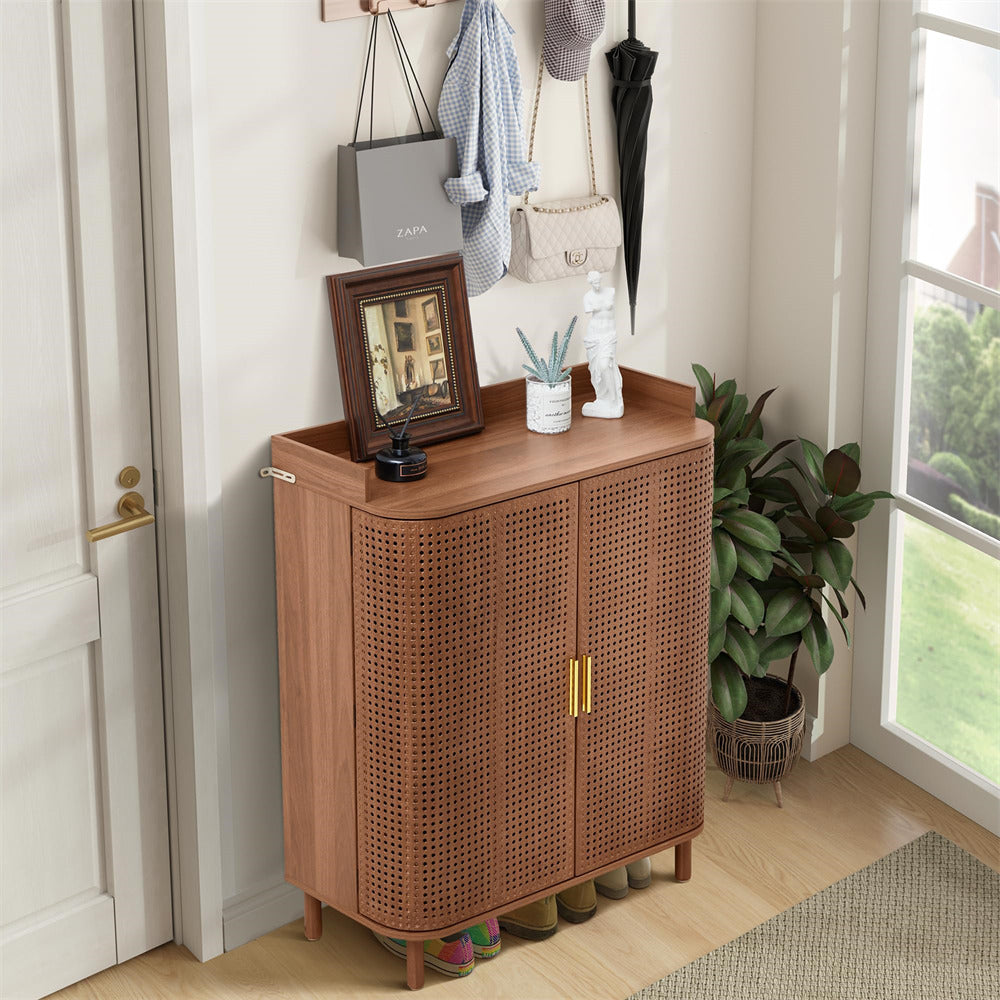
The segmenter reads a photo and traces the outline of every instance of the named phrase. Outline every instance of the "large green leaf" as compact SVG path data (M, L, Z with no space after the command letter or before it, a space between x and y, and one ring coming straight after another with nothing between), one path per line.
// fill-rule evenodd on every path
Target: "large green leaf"
M851 643L851 637L845 623L844 617L833 604L831 600L822 591L820 595L829 608L833 617L837 622L844 636L847 646L850 647Z
M758 628L763 622L765 608L763 600L749 581L737 575L729 585L730 603L730 614L739 622L747 628L752 630Z
M732 404L725 415L719 438L720 442L725 443L733 439L739 430L745 417L748 404L748 400L745 394L736 394L733 398Z
M767 446L763 441L755 438L731 440L727 443L719 443L716 453L716 484L720 484L730 472L741 470L745 467L765 450Z
M825 483L823 471L824 454L818 446L809 440L800 437L799 441L802 448L804 461L814 481L814 485L821 491L824 491Z
M717 467L715 474L715 482L719 485L735 490L740 489L742 484L745 484L745 471L742 465L728 469L722 474Z
M727 458L733 455L745 456L747 462L767 452L767 444L758 438L750 438L733 440L724 446L724 451L716 458Z
M726 511L745 507L749 500L749 489L734 489L727 487L716 487L713 494L713 512L718 514Z
M746 544L771 552L775 551L781 546L781 535L775 524L763 515L746 510L732 511L723 515L723 526L734 538Z
M713 399L715 392L713 378L704 367L698 364L693 364L692 369L702 394L703 401L706 405Z
M768 551L745 545L741 542L735 540L734 544L737 557L738 568L748 576L761 581L767 580L771 573L773 565L773 555Z
M801 630L809 620L812 613L811 605L802 590L796 586L781 590L770 600L767 606L764 623L768 635L774 637L792 634Z
M817 523L810 518L797 515L792 515L787 519L805 533L812 541L822 543L827 541L827 534Z
M850 582L853 565L853 558L842 542L832 539L823 545L817 546L813 551L813 569L838 591L845 591Z
M814 612L808 623L802 630L802 640L818 673L823 675L830 666L834 657L834 648L831 636L827 627L821 616L818 612Z
M785 547L779 549L777 555L798 573L803 575L807 572L801 564L791 553L793 549L797 552L807 552L811 551L811 546L807 543L803 543L803 547L797 547L792 545L792 539L785 539Z
M739 435L742 438L747 438L753 433L758 422L764 406L767 400L776 389L776 387L763 393L755 402Z
M769 636L765 629L759 629L754 637L758 648L759 662L765 666L773 661L783 659L791 655L799 645L801 640L800 634L796 632L785 636L775 637Z
M785 439L774 446L766 453L754 467L754 472L761 468L780 451L794 442L794 439ZM770 470L771 474L776 473L778 468Z
M706 409L708 419L716 426L716 439L719 435L720 429L720 416L727 402L727 397L720 395L716 395L714 399L708 404Z
M795 505L803 514L808 512L798 492L790 480L784 477L768 475L752 480L752 491L753 495L775 503Z
M840 450L856 463L860 463L860 446L856 443L851 443L840 446Z
M757 647L751 635L740 625L730 620L726 627L726 637L724 645L724 655L728 655L737 665L743 673L752 676L759 675L759 657Z
M713 662L721 653L725 642L726 634L725 625L710 633L709 637L708 652L708 659L709 663Z
M710 634L723 627L730 614L731 602L731 590L728 588L712 589L710 597Z
M870 514L876 502L861 492L846 498L840 498L834 497L831 501L829 506L842 518L850 522L856 522L862 520Z
M823 458L823 480L829 493L840 496L848 496L857 490L861 477L861 471L856 461L838 449L833 449Z
M713 529L712 536L711 567L711 587L716 589L727 587L731 581L737 569L737 562L734 544L725 527Z
M787 481L781 477L769 476L754 478L752 482L753 494L766 500L777 503L788 503L793 499L786 485Z
M853 494L846 497L834 497L828 505L833 509L844 519L853 522L862 520L869 515L878 499L892 499L893 495L886 491L875 491L867 494L862 493Z
M854 525L842 517L829 506L821 506L816 513L816 521L829 537L844 538L849 537L855 533Z
M721 715L728 721L733 722L742 714L746 707L747 699L746 687L740 669L732 659L723 653L711 664L710 675L713 700Z
M733 397L737 391L737 386L735 380L731 379L727 379L718 385L716 392L717 395Z
M850 583L853 586L860 601L863 609L867 609L867 603L865 595L858 584L855 578L852 575ZM739 554L737 550L737 554L739 558Z

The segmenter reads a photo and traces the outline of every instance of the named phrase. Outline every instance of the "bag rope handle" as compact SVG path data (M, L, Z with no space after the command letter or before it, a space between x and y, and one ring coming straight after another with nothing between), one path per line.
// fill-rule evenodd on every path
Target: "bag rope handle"
M435 123L404 43L391 11L386 11L392 35L400 62L403 78L407 88L421 136L432 134L438 137L443 136L440 127L435 129ZM383 14L377 13L373 18L359 100L352 145L357 143L359 129L365 91L368 80L369 64L371 67L369 131L369 148L373 141L373 126L377 53L377 37L379 21ZM429 130L425 132L410 82L411 75L429 119Z
M598 198L593 148L588 76L586 72L583 77L583 84L586 116L587 138L591 185L591 197ZM528 161L532 161L543 76L544 72L544 51L540 56L534 98L529 140ZM539 208L535 211L553 213L560 213L584 210L595 206L587 205L574 208L560 209L545 209ZM525 192L523 199L524 206L529 204L529 192ZM608 199L602 198L599 205Z

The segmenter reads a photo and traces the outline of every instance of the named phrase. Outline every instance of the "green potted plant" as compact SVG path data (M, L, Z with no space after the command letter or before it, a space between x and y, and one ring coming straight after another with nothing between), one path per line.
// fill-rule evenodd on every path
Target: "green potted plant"
M696 413L715 427L715 464L712 533L710 630L708 655L712 698L711 714L714 753L719 766L727 775L726 798L735 779L774 784L779 807L781 803L780 779L793 768L802 745L805 706L793 680L800 649L804 646L816 671L822 674L832 665L834 643L822 611L824 606L850 645L846 592L853 587L863 608L866 600L853 575L853 557L844 542L879 499L892 497L887 491L860 492L860 448L853 442L825 453L812 442L800 437L801 459L784 454L795 438L769 445L764 439L761 413L774 388L762 394L751 407L732 379L717 384L703 366L692 366L704 401L696 405ZM790 656L787 679L768 676L770 663Z
M577 320L574 315L560 343L558 331L553 333L549 357L545 359L537 354L521 329L515 328L531 362L521 366L527 371L526 384L527 425L529 430L549 434L569 431L572 413L572 387L570 370L563 367L570 339Z

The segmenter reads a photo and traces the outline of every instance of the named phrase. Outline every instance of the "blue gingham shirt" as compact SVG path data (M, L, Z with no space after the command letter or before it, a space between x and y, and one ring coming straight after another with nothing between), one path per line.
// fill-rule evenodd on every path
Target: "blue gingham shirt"
M522 88L513 41L513 30L493 0L465 0L459 32L447 50L451 61L443 85L437 113L445 136L456 138L460 176L445 180L445 191L452 202L461 206L464 243L463 252L468 294L472 296L483 293L505 275L510 258L511 236L508 197L538 188L539 166L526 161L521 112Z

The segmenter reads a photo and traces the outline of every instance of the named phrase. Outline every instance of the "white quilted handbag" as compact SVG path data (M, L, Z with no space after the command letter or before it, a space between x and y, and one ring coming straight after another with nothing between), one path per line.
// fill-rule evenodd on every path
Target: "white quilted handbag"
M583 77L591 180L591 195L530 205L527 193L522 203L511 211L511 253L508 272L523 281L538 282L585 274L592 270L606 272L613 269L622 237L618 208L613 198L597 193L592 143L587 75ZM540 59L528 153L529 163L532 158L544 63Z

